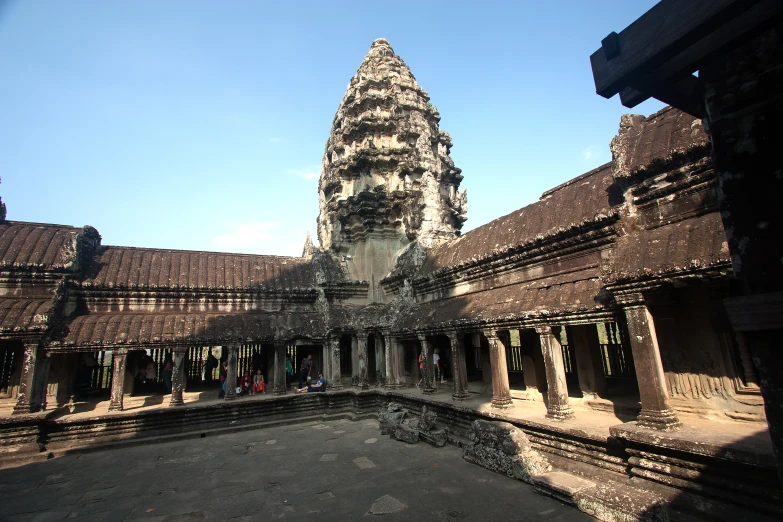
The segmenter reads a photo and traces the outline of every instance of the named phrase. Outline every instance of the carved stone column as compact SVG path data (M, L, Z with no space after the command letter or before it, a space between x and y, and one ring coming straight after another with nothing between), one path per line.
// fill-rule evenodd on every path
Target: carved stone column
M369 389L368 372L368 363L367 346L368 336L364 333L359 333L357 336L358 360L359 364L359 385L361 390L365 390Z
M452 364L452 377L454 384L454 391L451 398L455 401L462 401L468 398L469 394L467 390L467 378L464 346L459 337L457 331L447 331L446 335L449 339L450 343Z
M238 344L232 343L228 345L227 367L226 386L225 400L228 401L236 399L237 373L238 351Z
M127 350L123 349L112 351L112 379L109 411L123 411L123 402L127 357Z
M322 344L322 367L321 371L327 383L331 380L331 365L332 361L331 356L331 350L329 342L327 338Z
M421 351L424 363L424 374L423 393L428 394L433 394L436 390L433 384L434 372L434 367L432 347L425 335L418 335L421 345Z
M577 373L580 389L585 397L606 397L607 385L601 358L601 350L596 324L587 324L567 327L568 340L574 345Z
M180 406L184 405L183 394L185 382L185 369L187 350L187 346L177 346L172 351L173 364L172 375L172 391L169 406Z
M506 346L501 340L496 332L492 330L488 330L483 332L488 341L489 347L490 363L492 375L492 382L493 396L491 402L491 406L495 408L507 408L512 406L512 402L508 377L506 354Z
M40 347L38 342L25 343L24 347L21 371L20 384L18 391L18 399L13 411L14 414L36 412L40 410L45 396L45 366L44 361L46 357L44 349Z
M341 362L340 337L332 337L328 340L329 344L331 357L331 373L330 377L331 381L327 384L328 388L326 389L338 390L342 389Z
M385 386L388 389L397 389L402 387L401 377L403 370L402 366L403 360L398 340L390 333L385 333L386 348L385 353L385 363L387 375Z
M749 348L747 338L744 333L740 332L735 333L735 337L742 367L744 383L747 388L751 388L758 389L758 383L756 374Z
M279 340L275 340L274 345L274 355L273 370L274 374L273 385L273 391L275 395L284 395L287 393L286 378L286 345L285 341Z
M535 328L539 336L541 348L546 370L547 389L548 400L546 417L557 420L565 420L573 417L573 413L568 403L568 392L561 344L554 335L550 326L542 325Z
M640 292L616 295L617 302L623 306L627 322L628 330L636 372L642 408L638 420L638 424L645 427L666 431L672 431L680 428L680 422L668 401L668 392L653 319Z
M388 346L384 346L386 339L381 335L376 333L374 337L375 361L376 382L376 386L384 386L387 380L386 369L386 359L385 355L388 350Z
M541 401L542 395L538 389L538 380L537 378L534 359L528 355L524 355L522 359L523 376L525 387L525 399L532 401Z

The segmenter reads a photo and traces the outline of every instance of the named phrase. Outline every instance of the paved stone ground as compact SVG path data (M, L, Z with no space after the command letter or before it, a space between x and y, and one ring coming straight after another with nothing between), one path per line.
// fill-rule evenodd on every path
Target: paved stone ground
M424 443L407 445L380 435L377 421L352 422L348 420L257 430L214 437L73 455L0 472L0 520L187 521L216 520L388 520L457 521L496 520L555 521L592 520L576 509L535 493L531 487L461 460L461 450L451 446L437 449Z

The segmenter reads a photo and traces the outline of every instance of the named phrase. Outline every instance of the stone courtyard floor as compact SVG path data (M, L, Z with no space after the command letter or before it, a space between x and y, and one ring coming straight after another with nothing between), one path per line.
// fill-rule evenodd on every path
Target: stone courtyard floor
M0 520L181 521L222 520L367 520L478 521L485 520L566 521L593 520L574 508L535 493L530 486L465 462L457 447L436 448L424 443L409 445L381 436L377 421L356 421L341 420L265 429L183 441L76 454L12 469L0 470Z

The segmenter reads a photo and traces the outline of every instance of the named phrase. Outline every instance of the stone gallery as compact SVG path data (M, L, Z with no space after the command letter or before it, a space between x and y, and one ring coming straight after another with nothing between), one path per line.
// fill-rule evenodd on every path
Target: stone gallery
M757 521L782 516L781 497L758 378L744 333L733 330L721 300L731 296L736 280L721 214L710 139L699 118L670 106L650 116L625 115L611 144L612 161L546 191L536 202L464 234L469 199L460 185L464 175L449 156L453 143L428 95L385 38L373 42L337 109L325 149L319 182L318 248L307 237L301 258L171 250L102 245L97 229L11 221L0 222L0 393L14 401L14 413L0 423L0 457L9 462L92 444L200 430L225 423L225 419L386 411L389 401L407 411L428 413L414 424L465 448L471 462L486 465L489 455L502 454L535 487L604 520L665 519L667 510L729 520L750 509ZM127 396L147 393L148 384L170 379L168 406L183 406L183 391L215 382L225 371L225 402L70 420L68 414L49 419L48 412L73 407L74 397L107 391L112 411L121 412ZM292 361L295 381L299 362L308 355L326 380L326 393L294 395L287 384L286 359ZM238 377L261 370L268 386L267 399L235 401Z

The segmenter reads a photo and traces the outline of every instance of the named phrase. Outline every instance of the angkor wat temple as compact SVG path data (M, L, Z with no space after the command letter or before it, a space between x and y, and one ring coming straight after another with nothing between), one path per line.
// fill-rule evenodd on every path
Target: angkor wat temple
M325 149L319 182L318 248L308 241L300 258L107 246L95 228L9 221L0 223L0 387L4 397L15 399L14 415L3 422L5 454L10 455L42 429L53 445L74 443L74 430L95 434L89 426L68 424L67 415L44 426L45 412L69 406L86 372L87 388L110 390L111 410L122 411L124 397L139 392L138 370L147 357L158 363L173 355L171 406L183 405L183 389L203 385L205 357L210 350L227 362L228 383L251 368L263 368L274 394L286 395L285 359L310 355L326 377L329 392L314 396L278 398L314 408L375 407L390 400L435 408L457 441L473 418L496 417L517 424L556 468L588 477L634 477L666 500L679 499L684 509L718 515L725 505L754 504L759 513L779 517L781 493L772 452L723 441L720 434L767 426L759 382L744 335L733 330L723 305L737 284L718 202L710 139L700 119L670 106L650 116L625 115L611 144L612 161L544 192L538 201L464 234L460 231L467 218L467 194L459 189L463 174L450 157L451 136L439 128L440 114L404 62L383 38L373 43L339 104ZM539 414L523 419L506 418L507 407L542 404ZM593 420L610 412L620 419L607 430L596 429ZM125 436L111 416L104 416L101 431ZM173 408L167 412L182 432L189 421ZM447 386L452 402L432 401L431 395ZM233 386L228 387L223 408L237 408ZM487 409L464 406L471 397L486 397ZM421 391L412 389L419 381L419 353L425 361ZM738 480L754 481L754 488L737 487ZM441 376L433 362L433 353L440 354ZM708 433L713 420L720 433Z

